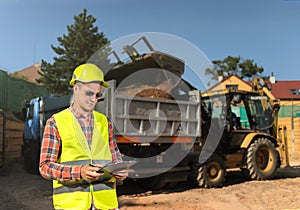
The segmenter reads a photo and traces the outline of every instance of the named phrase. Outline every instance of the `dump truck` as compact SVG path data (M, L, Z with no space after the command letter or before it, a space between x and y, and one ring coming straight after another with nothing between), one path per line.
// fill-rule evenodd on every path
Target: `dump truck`
M104 90L103 97L96 106L96 110L105 114L113 122L116 139L124 160L133 159L139 159L137 163L130 173L129 177L140 180L147 185L156 188L162 187L165 183L182 181L186 180L190 172L189 162L197 156L193 151L193 142L201 136L201 115L200 94L198 90L190 88L190 84L181 79L184 69L184 62L176 57L157 51L152 51L148 54L138 55L132 52L133 46L125 46L124 49L131 59L125 63L118 61L110 71L105 74L105 79L109 84L109 88ZM23 150L25 169L32 174L38 172L38 164L41 142L46 121L53 114L69 106L71 95L63 96L38 97L28 101L24 111L26 118L24 128L24 139ZM147 81L140 81L141 73L143 78L147 78ZM141 40L149 44L143 36ZM157 175L158 178L149 178Z
M246 176L252 179L261 180L268 179L274 176L276 169L282 165L288 165L288 159L285 134L286 128L278 125L278 112L280 104L265 87L260 86L258 82L254 83L252 91L246 91L227 89L216 91L200 91L183 78L184 70L184 61L178 58L160 51L155 51L145 37L140 37L134 44L123 46L130 59L123 62L116 55L117 61L105 75L105 79L109 84L109 88L105 88L103 96L96 105L96 110L105 114L113 122L115 137L124 160L138 160L137 164L129 170L129 178L137 180L147 188L158 189L168 185L174 185L181 181L186 181L194 186L203 187L222 187L228 169L238 168ZM25 168L30 172L36 172L38 167L39 149L46 120L53 114L69 106L71 95L66 96L52 97L53 100L43 97L36 98L27 103L23 145ZM133 45L143 40L149 49L149 53L139 54Z

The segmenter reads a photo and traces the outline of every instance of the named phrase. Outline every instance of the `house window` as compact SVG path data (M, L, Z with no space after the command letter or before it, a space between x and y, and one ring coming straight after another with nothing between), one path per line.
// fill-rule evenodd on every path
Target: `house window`
M295 95L300 95L300 89L290 89L292 94Z
M238 89L238 85L228 84L227 86L226 84L226 89L232 89L237 90Z

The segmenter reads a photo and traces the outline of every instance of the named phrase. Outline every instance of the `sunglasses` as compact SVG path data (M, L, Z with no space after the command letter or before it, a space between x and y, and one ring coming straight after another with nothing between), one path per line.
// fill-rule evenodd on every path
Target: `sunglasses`
M100 93L95 93L91 91L86 91L85 94L87 97L91 97L95 96L97 100L98 99L101 99L103 97L103 93L99 92Z

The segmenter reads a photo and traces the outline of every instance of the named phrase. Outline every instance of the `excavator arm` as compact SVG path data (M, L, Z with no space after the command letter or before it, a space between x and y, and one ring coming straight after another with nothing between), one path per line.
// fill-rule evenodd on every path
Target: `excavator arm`
M286 126L279 125L278 122L278 115L280 107L280 100L276 98L266 86L265 86L262 78L254 78L252 81L252 90L255 91L259 91L261 95L263 95L267 96L270 101L273 110L274 118L274 124L273 126L275 137L279 146L277 149L280 155L281 164L287 166L289 166L289 159L287 143Z

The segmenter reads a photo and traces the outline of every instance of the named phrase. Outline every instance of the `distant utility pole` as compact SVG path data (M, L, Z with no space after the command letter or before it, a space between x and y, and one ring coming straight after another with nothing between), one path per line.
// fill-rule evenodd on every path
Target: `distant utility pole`
M33 57L34 61L33 64L37 63L36 62L36 51L35 42L33 45Z

